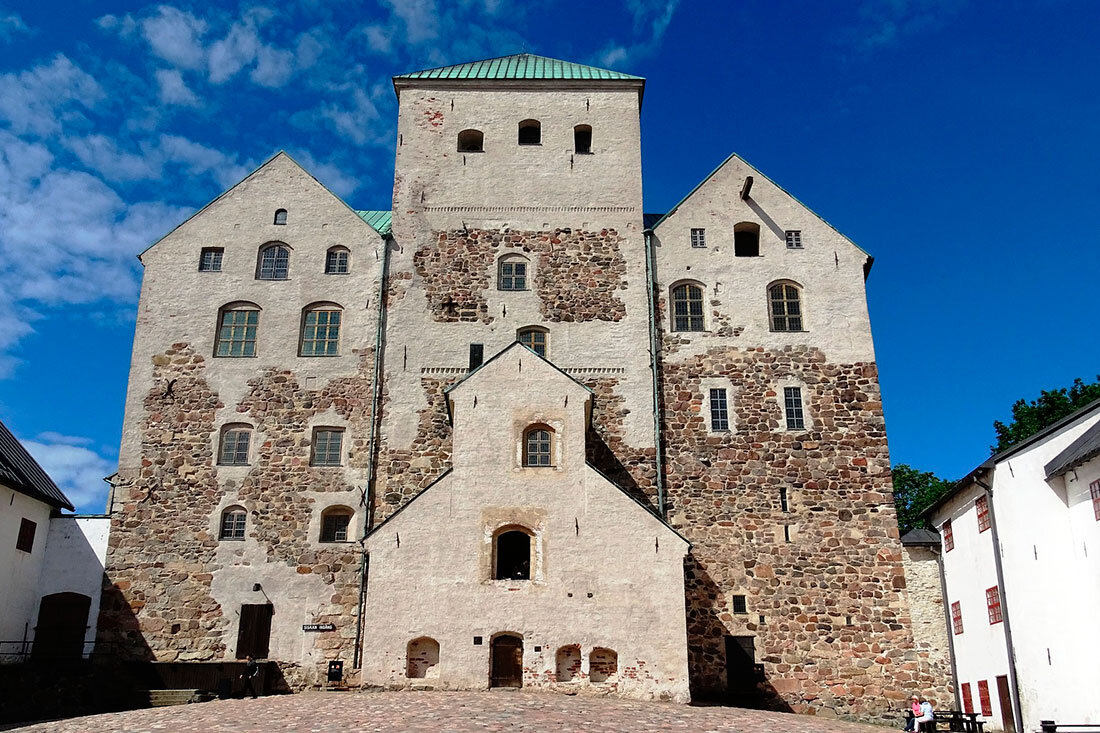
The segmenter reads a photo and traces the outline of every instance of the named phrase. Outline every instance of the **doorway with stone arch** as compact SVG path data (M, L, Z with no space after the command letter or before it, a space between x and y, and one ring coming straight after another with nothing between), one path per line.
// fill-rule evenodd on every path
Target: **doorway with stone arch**
M523 640L521 635L504 632L494 636L491 641L490 680L490 688L522 688L523 664Z

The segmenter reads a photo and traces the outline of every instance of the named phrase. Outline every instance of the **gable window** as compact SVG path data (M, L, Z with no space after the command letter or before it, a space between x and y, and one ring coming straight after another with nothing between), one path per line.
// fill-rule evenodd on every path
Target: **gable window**
M531 119L520 121L518 129L518 143L521 145L541 145L541 126L539 121Z
M952 525L950 519L944 521L942 528L942 533L944 549L945 552L949 552L954 549L954 543Z
M201 249L199 268L199 272L220 272L222 269L222 261L224 252L224 248L216 247L207 247Z
M785 233L785 240L787 249L803 249L801 234L801 230L787 230Z
M326 254L325 269L325 274L347 274L349 271L349 250L344 247L337 246L329 249Z
M313 435L311 463L312 466L342 466L342 447L343 429L335 428L316 428Z
M529 580L531 567L531 534L523 528L511 527L506 527L498 531L494 539L494 579L509 580Z
M582 124L574 127L574 132L575 152L582 154L592 154L592 129L590 125Z
M548 352L548 330L538 327L527 327L519 331L517 335L517 340L522 344L544 358L547 358Z
M978 497L975 503L979 532L985 532L991 528L991 521L988 504L987 496L983 495Z
M700 285L689 283L684 283L673 288L672 293L673 312L672 327L673 332L700 332L704 330L703 289Z
M324 543L343 542L348 541L350 523L353 515L352 510L346 507L339 506L326 509L322 515L321 533L319 541Z
M32 552L36 530L37 523L26 518L21 518L20 526L17 537L16 549L28 553Z
M951 604L951 613L953 632L956 636L963 633L963 625L960 602L955 602Z
M796 284L789 282L781 282L769 286L769 302L771 329L778 332L794 332L803 330L803 322L799 288Z
M760 228L758 224L747 222L743 222L736 225L734 229L734 253L736 257L754 257L760 254L759 248Z
M547 427L533 427L524 432L523 455L523 465L529 467L548 467L552 465L552 433Z
M498 289L504 291L520 291L527 290L527 262L523 257L516 255L510 255L500 259L498 278Z
M992 717L992 709L988 681L984 680L978 681L979 700L983 717Z
M219 326L216 338L215 357L256 357L256 342L259 311L258 307L250 303L240 303L223 307L219 314Z
M284 209L279 209L275 212L273 224L278 225L287 225L287 211Z
M256 278L263 280L284 280L288 278L289 248L282 244L271 244L261 248Z
M690 231L690 240L692 248L706 248L705 229L703 228L692 228Z
M986 597L988 616L990 625L1001 623L1003 619L1001 602L998 585L987 589L985 593Z
M961 694L963 702L964 711L968 714L973 714L974 712L971 686L970 683L963 683L961 686Z
M1100 478L1090 484L1090 493L1094 510L1094 516L1097 521L1100 521Z
M784 405L786 428L789 430L799 430L805 428L805 424L802 397L802 391L800 387L784 387Z
M245 539L245 532L247 516L246 510L242 507L238 506L231 506L223 511L219 538L222 540L241 540Z
M484 152L483 139L483 133L475 129L467 129L458 133L457 148L459 152Z
M732 598L732 611L736 614L747 614L747 600L745 595L734 595Z
M233 466L248 465L249 451L251 436L251 426L237 424L239 425L227 425L222 431L218 463L222 465Z
M339 343L342 314L340 307L334 304L320 304L307 307L303 312L300 356L339 356Z
M729 431L729 422L727 398L727 394L725 389L711 389L709 395L711 422L711 431Z

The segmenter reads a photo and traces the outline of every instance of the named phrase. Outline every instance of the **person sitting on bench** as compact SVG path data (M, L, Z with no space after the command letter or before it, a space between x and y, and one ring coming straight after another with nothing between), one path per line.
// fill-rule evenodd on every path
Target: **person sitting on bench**
M915 731L935 730L935 722L933 706L923 695L920 699L920 715L915 718Z

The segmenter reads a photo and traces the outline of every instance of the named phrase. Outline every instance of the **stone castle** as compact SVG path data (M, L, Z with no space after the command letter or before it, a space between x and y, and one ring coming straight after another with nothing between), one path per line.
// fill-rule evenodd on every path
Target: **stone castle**
M142 660L204 664L253 656L273 660L292 689L321 685L330 661L343 661L345 679L362 686L464 688L523 686L681 701L708 697L757 698L800 712L863 718L891 715L911 691L943 689L950 673L915 640L891 490L889 456L864 286L872 257L741 158L732 154L667 214L643 215L640 134L643 78L525 54L395 76L399 104L392 210L354 211L282 152L146 250L113 513L99 638Z

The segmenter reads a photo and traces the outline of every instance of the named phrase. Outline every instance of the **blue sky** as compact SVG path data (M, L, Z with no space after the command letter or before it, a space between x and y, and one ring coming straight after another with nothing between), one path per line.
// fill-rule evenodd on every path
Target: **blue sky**
M356 208L389 208L396 108L390 77L398 72L525 51L643 74L648 79L642 122L646 211L663 212L735 150L877 257L868 289L893 459L956 478L988 455L994 419L1007 419L1013 400L1100 373L1100 340L1093 335L1100 267L1100 158L1099 3L1084 1L857 0L829 2L644 0L522 3L505 0L385 0L375 3L305 0L289 3L154 4L77 2L0 3L0 415L84 511L101 511L107 487L99 479L115 469L140 272L134 255L282 147Z

